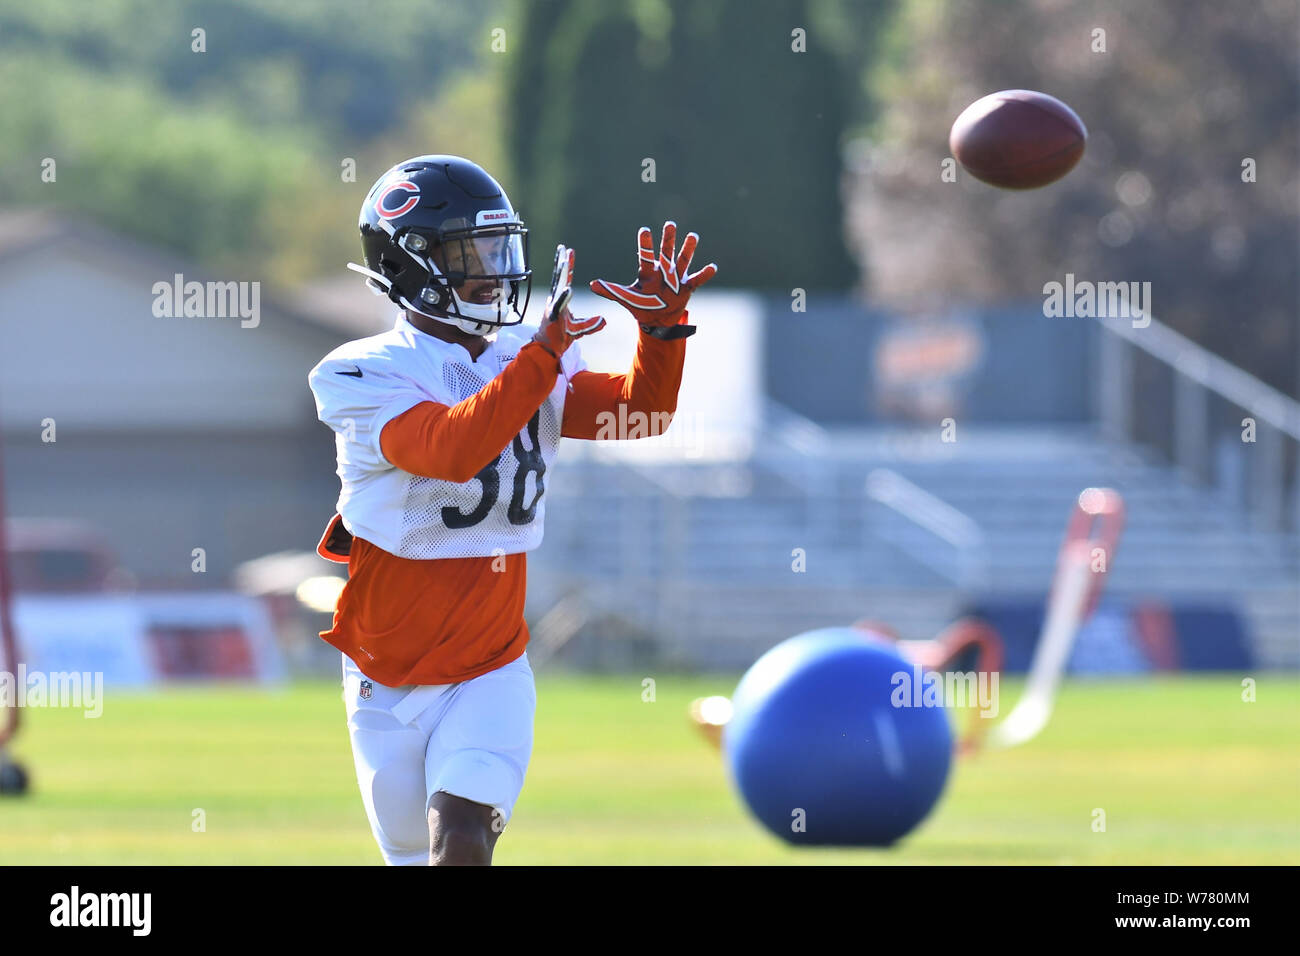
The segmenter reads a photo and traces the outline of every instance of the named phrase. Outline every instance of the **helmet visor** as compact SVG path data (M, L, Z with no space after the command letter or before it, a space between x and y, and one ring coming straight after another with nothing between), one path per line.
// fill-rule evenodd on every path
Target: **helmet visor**
M516 225L460 233L444 234L430 252L433 262L454 287L459 287L469 280L519 280L527 275L522 229Z

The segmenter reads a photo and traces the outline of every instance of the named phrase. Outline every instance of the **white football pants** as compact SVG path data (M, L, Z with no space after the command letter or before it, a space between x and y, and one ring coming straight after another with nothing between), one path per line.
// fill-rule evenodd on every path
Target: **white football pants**
M442 685L409 685L393 689L365 677L350 658L343 654L343 696L359 786L372 832L388 865L428 865L430 848L428 810L433 795L441 791L496 809L501 827L508 821L520 793L531 754L536 696L533 674L525 654L496 670L461 683Z

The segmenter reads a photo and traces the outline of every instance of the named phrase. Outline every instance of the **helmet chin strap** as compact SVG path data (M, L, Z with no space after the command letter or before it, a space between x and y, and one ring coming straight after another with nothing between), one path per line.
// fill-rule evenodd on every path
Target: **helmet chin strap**
M483 322L467 318L458 318L452 315L446 314L441 315L422 310L403 297L399 297L400 304L407 309L432 320L455 327L468 334L478 336L484 336L501 327L499 324Z

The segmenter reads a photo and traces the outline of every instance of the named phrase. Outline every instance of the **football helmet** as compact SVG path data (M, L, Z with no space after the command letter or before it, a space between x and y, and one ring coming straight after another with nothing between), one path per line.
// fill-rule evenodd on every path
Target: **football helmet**
M359 220L364 266L349 262L347 267L366 276L368 286L406 309L457 327L472 335L486 335L494 329L522 322L531 292L531 272L527 263L527 230L502 188L485 170L469 160L449 155L423 155L392 166L372 187L362 205Z

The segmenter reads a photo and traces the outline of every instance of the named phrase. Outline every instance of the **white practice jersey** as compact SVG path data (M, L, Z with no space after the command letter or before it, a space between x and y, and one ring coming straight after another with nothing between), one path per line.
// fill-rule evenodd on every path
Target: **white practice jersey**
M503 327L475 362L464 347L416 330L402 313L393 330L342 345L324 358L308 375L320 419L335 432L341 492L336 507L348 531L401 558L434 559L520 553L539 547L543 534L545 476L558 450L567 380L560 375L546 401L495 461L466 483L417 476L392 466L383 456L379 438L385 424L420 403L430 401L452 406L476 393L503 369L536 332L534 326ZM568 377L585 368L574 344L563 355L563 368Z

